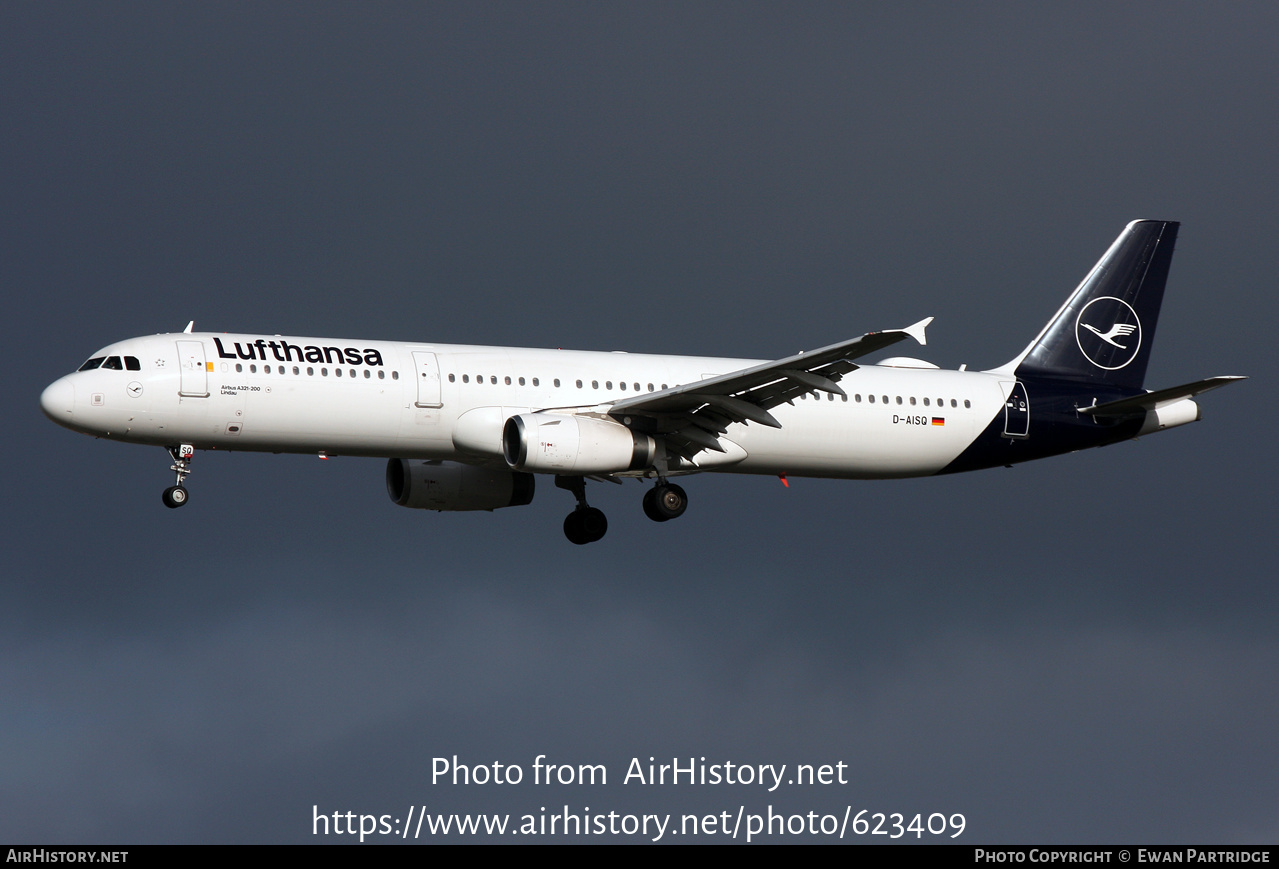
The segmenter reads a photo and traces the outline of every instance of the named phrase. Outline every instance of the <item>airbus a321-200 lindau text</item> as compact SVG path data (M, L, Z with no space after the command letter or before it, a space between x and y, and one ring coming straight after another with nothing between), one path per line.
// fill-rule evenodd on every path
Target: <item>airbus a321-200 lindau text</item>
M774 361L195 332L133 338L106 346L42 392L41 405L47 417L74 432L168 449L177 481L162 493L167 507L184 506L196 450L241 450L387 458L386 483L391 500L404 507L442 511L490 510L530 504L540 474L577 498L563 531L575 545L598 541L608 529L605 514L587 503L586 480L648 479L642 510L655 522L677 519L686 511L687 494L674 478L705 472L858 479L915 477L997 467L1122 441L1199 420L1196 395L1244 378L1221 376L1148 392L1144 380L1179 223L1139 219L1129 224L1034 340L1007 364L987 371L945 370L919 359L894 356L869 365L859 360L910 337L923 346L929 318L902 329L876 332Z

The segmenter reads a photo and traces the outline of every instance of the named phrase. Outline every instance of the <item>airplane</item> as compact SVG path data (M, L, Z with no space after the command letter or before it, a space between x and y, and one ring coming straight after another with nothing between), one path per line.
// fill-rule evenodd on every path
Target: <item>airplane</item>
M177 479L161 498L172 509L188 503L187 479L196 450L241 450L387 458L387 494L399 506L440 511L492 510L531 503L537 475L548 475L577 499L563 530L574 545L599 541L608 530L605 514L587 503L585 481L649 480L642 511L657 523L680 517L688 505L687 493L671 479L701 472L810 477L857 479L918 477L997 467L1122 441L1196 421L1201 414L1193 396L1246 378L1222 375L1152 392L1142 388L1179 223L1139 219L1130 223L1032 342L1007 364L986 371L946 370L917 358L893 357L865 365L863 358L909 338L924 346L931 317L901 329L880 331L774 361L216 333L159 334L109 344L42 392L41 409L58 425L96 437L166 447Z

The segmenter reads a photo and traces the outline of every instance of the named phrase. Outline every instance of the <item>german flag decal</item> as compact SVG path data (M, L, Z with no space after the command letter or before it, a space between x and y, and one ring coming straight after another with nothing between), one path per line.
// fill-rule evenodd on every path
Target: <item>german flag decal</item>
M945 426L945 419L942 417L932 417L931 424L935 426Z

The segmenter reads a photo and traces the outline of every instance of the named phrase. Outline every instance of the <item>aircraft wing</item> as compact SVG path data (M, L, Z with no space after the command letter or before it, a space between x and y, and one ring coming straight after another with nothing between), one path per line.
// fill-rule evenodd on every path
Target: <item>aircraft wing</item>
M903 329L869 333L853 339L752 367L663 390L620 400L610 405L609 414L616 418L639 416L650 420L654 433L667 435L669 446L687 459L704 449L725 452L718 440L730 424L752 422L776 428L782 426L767 410L808 392L821 391L844 395L837 381L858 367L853 360L882 349L909 337L926 344L925 329L933 318L929 317Z
M1079 409L1079 412L1099 417L1124 417L1144 415L1148 411L1248 378L1244 376L1217 376L1187 384L1155 391L1099 405Z

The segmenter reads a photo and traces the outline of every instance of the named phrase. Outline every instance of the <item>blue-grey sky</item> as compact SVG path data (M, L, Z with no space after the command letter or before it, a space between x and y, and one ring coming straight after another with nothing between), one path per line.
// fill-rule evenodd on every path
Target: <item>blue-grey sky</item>
M964 842L1274 843L1279 836L1279 641L1276 636L1274 353L1279 14L1271 4L177 4L12 3L0 6L0 281L10 385L0 627L0 840L44 843L311 842L312 809L402 816L408 807L521 814L545 805L608 811L807 811L964 812ZM603 542L573 548L559 531L572 497L545 484L530 507L457 516L405 510L386 500L381 461L241 454L198 455L186 509L161 507L169 461L162 451L90 439L53 426L38 409L40 390L110 340L197 325L199 329L769 358L935 315L924 357L945 367L998 365L1020 351L1131 218L1183 221L1146 386L1238 373L1253 379L1202 399L1203 422L1136 442L987 473L890 483L695 476L685 517L657 526L641 514L639 485L591 487L611 526ZM848 763L849 785L786 790L621 785L630 758L747 763ZM432 787L431 758L455 755L470 763L605 763L611 783L597 788Z

